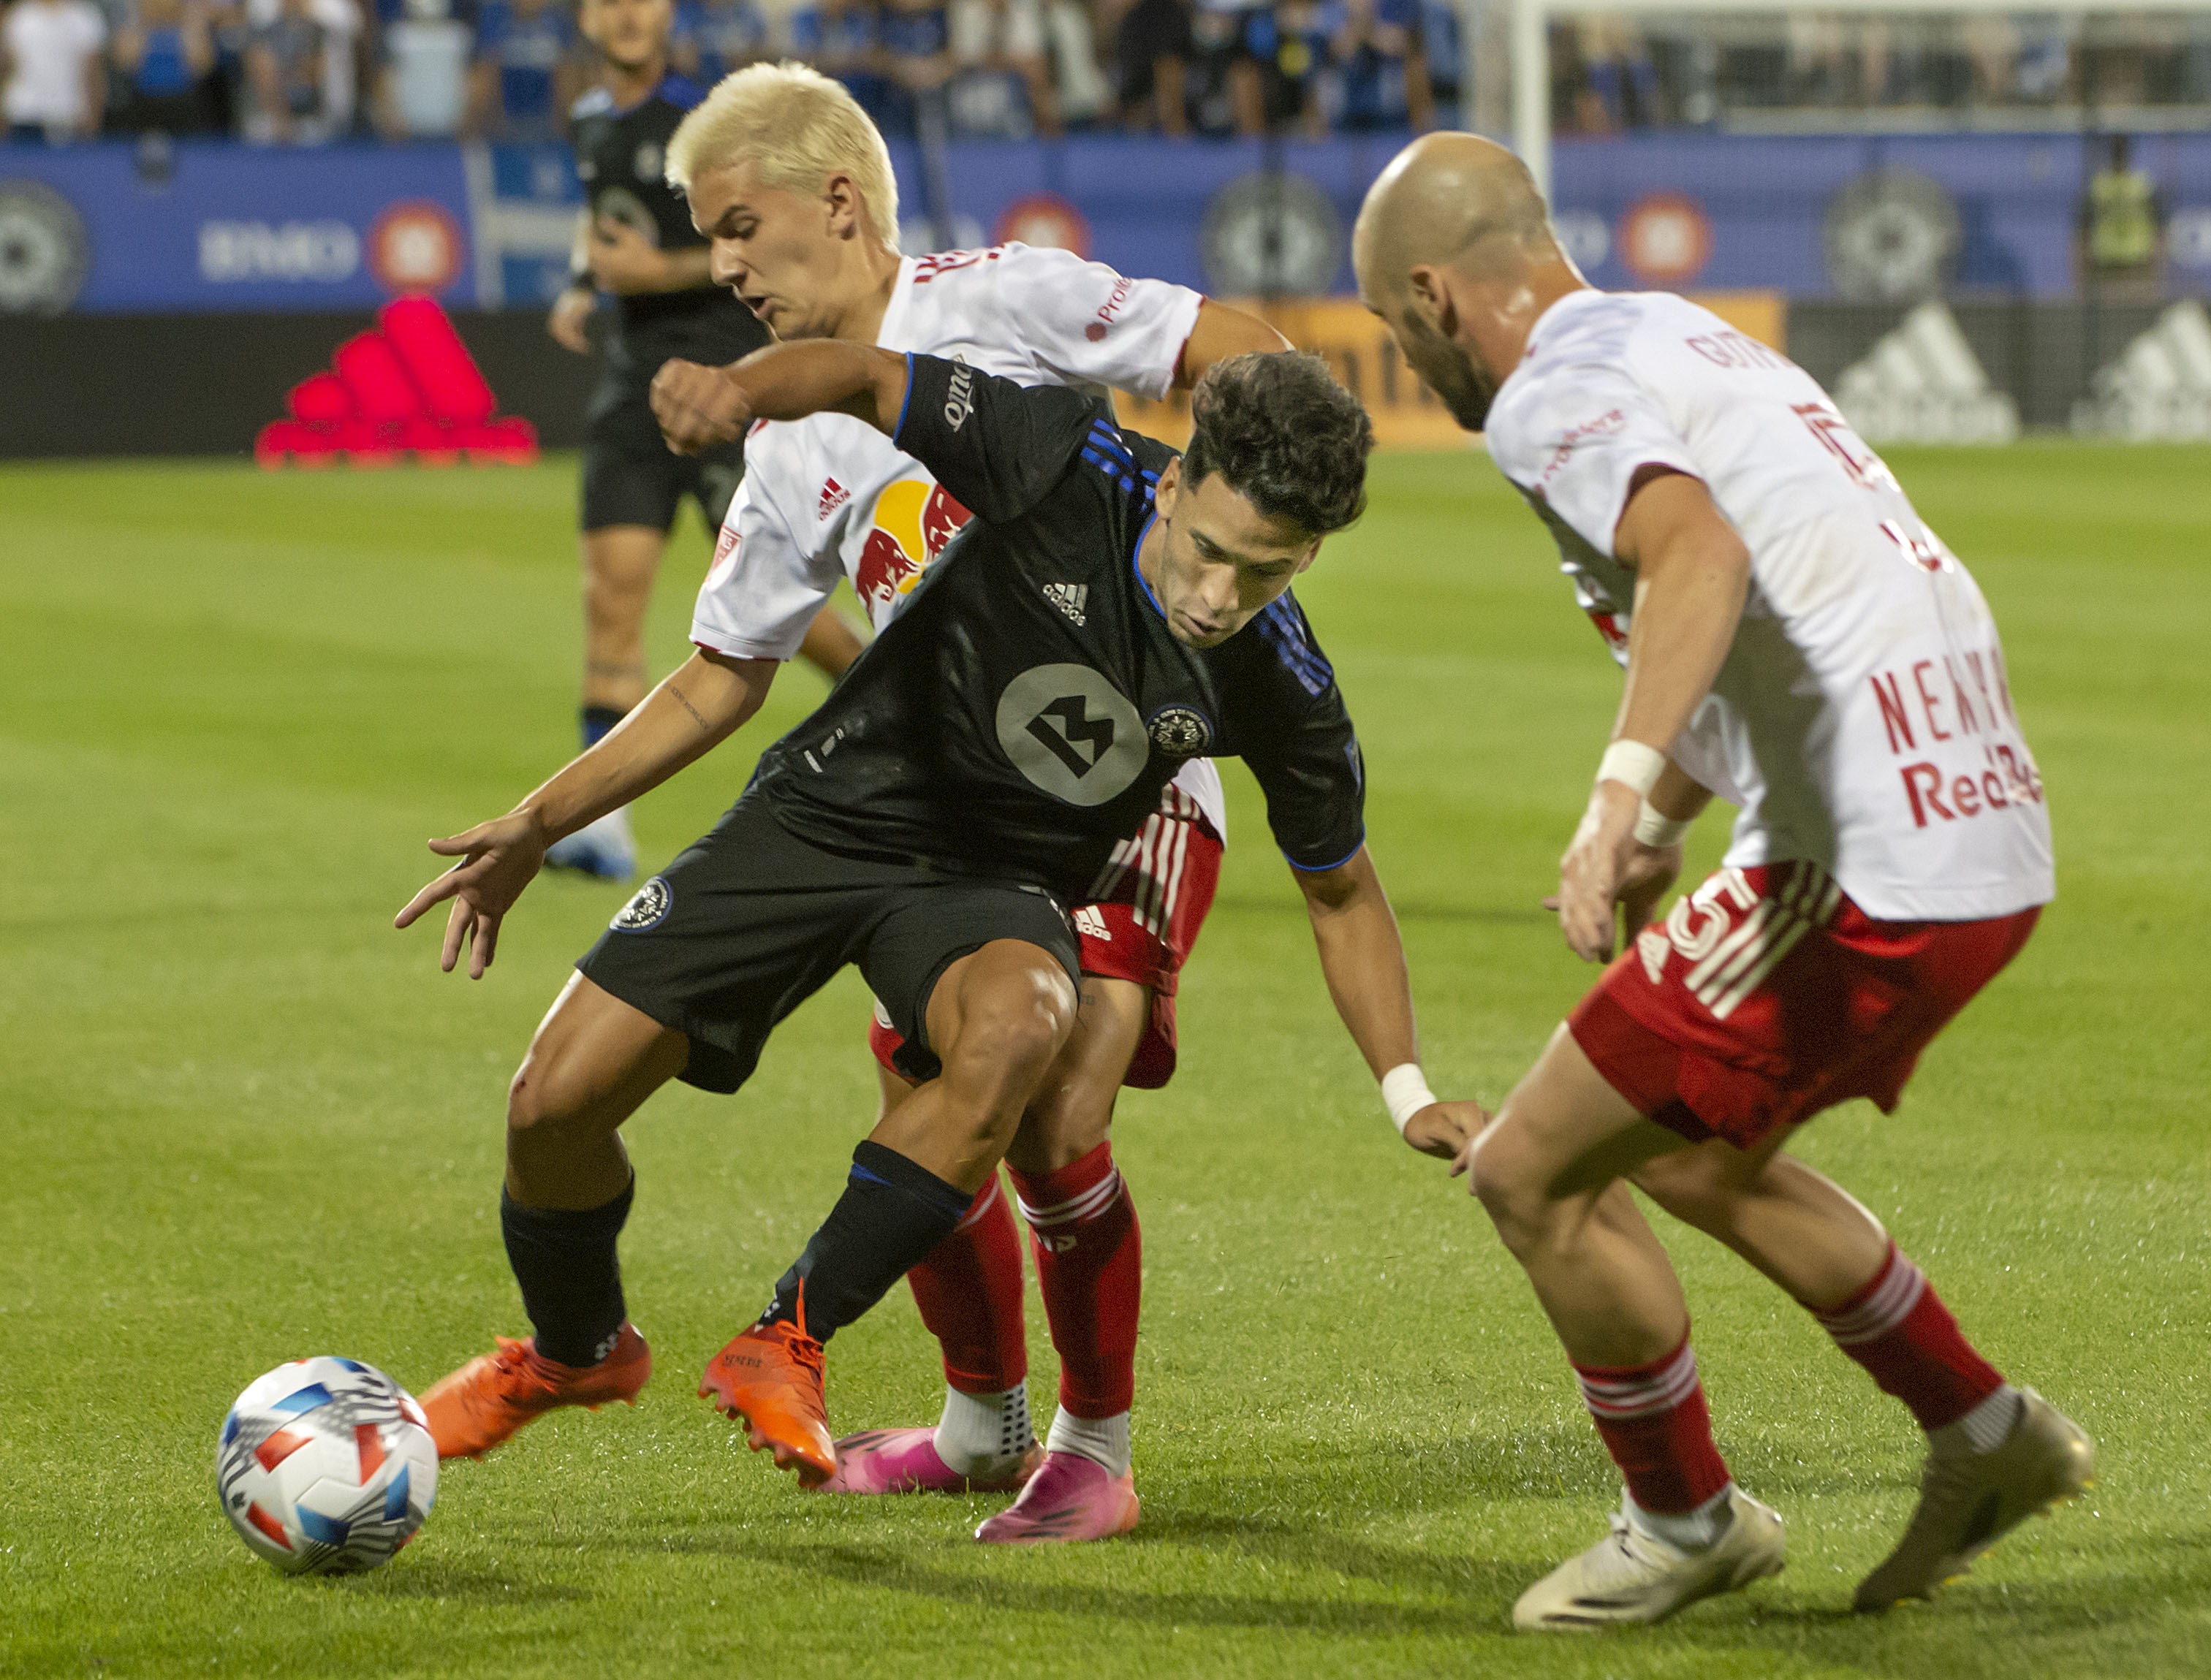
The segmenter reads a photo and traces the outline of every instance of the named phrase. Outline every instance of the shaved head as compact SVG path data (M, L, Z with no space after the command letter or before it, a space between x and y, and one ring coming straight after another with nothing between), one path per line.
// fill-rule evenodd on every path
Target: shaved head
M1560 294L1585 284L1555 241L1541 195L1524 164L1507 148L1475 135L1443 131L1421 137L1402 150L1369 190L1354 231L1353 257L1361 300L1390 326L1408 362L1465 427L1479 430L1499 386L1517 365L1535 317Z
M1415 265L1447 264L1478 273L1520 265L1555 248L1542 198L1525 165L1507 148L1474 134L1440 131L1420 138L1402 150L1369 190L1355 227L1353 256L1363 292L1371 283L1378 293L1403 287Z

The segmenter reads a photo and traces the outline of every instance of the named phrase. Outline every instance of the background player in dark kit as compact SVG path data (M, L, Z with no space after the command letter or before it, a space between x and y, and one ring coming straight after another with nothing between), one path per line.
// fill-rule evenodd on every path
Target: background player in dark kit
M948 1232L1010 1142L1033 1086L1074 1027L1076 950L1066 914L1190 753L1243 756L1263 785L1270 826L1304 888L1331 996L1377 1078L1417 1059L1410 988L1395 920L1363 843L1363 762L1330 669L1287 588L1328 533L1357 517L1372 429L1318 360L1290 355L1232 358L1200 382L1189 456L1115 427L1079 392L1019 387L954 363L833 341L778 346L725 372L759 418L786 419L837 406L883 428L978 517L820 711L769 752L744 799L621 913L542 1024L510 1097L505 1232L538 1339L472 1363L423 1397L443 1453L482 1452L549 1406L633 1396L650 1368L642 1339L625 1320L615 1248L632 1188L618 1127L667 1079L735 1091L778 1021L847 962L857 962L905 1039L908 1072L926 1083L858 1147L844 1197L778 1286L766 1314L712 1361L701 1391L750 1422L752 1442L817 1483L835 1468L821 1399L821 1340L862 1314ZM490 963L500 921L535 873L547 842L701 757L759 707L776 665L700 652L603 740L507 815L432 847L463 861L401 911L401 927L451 897L443 965L473 941L472 975ZM1478 1106L1428 1099L1403 1127L1414 1147L1448 1155L1484 1121Z
M606 372L591 405L579 508L585 562L585 645L580 727L587 748L643 698L647 687L643 634L645 610L668 535L684 497L694 499L710 533L718 533L744 468L742 440L685 458L667 450L649 406L651 379L671 357L719 365L737 360L770 341L771 334L731 293L710 279L707 241L694 227L685 197L665 183L662 155L670 135L704 91L668 68L673 0L581 0L578 25L603 57L601 82L572 107L572 140L588 204L578 229L572 280L548 314L548 332L569 350L590 354L586 324L607 293ZM548 864L621 879L634 873L634 849L625 813L617 809L548 855ZM840 619L825 614L803 652L833 679L857 656L859 642Z

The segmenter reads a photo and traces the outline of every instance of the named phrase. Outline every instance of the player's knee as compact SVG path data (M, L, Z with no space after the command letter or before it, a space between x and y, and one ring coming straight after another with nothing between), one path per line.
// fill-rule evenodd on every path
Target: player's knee
M506 1126L511 1141L519 1144L542 1142L575 1132L585 1121L587 1108L560 1075L558 1061L534 1047L510 1082Z
M1547 1181L1534 1154L1525 1147L1517 1131L1500 1120L1478 1142L1469 1166L1472 1193L1480 1200L1508 1249L1522 1257L1552 1238L1563 1216L1563 1205L1549 1194Z
M954 1041L941 1054L948 1072L963 1076L963 1081L1017 1088L1017 1108L1026 1103L1072 1031L1077 1005L1075 989L1058 964L1045 960L1000 965L987 985L977 987L964 999L960 1021Z

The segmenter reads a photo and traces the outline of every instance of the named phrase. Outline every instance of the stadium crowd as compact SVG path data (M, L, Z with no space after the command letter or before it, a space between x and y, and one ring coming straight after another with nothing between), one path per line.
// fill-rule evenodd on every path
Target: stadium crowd
M707 80L762 58L801 58L840 77L887 131L908 132L935 117L955 135L1013 137L1115 127L1172 135L1427 129L1443 120L1501 126L1505 0L678 0L678 68ZM569 0L10 0L0 17L0 96L9 139L59 144L108 133L233 134L253 142L311 143L343 137L554 139L592 68ZM1779 9L1770 15L1586 15L1554 26L1554 113L1565 132L1709 124L1735 114L1790 110L1842 115L2032 110L2090 99L2107 106L2211 107L2211 11L2098 21L2057 13L1840 16Z

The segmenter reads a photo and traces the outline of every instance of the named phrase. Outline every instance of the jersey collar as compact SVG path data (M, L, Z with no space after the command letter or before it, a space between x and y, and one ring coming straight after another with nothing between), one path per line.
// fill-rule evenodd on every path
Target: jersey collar
M1133 576L1143 597L1164 623L1166 619L1165 609L1141 571L1140 558L1142 547L1158 517L1155 508L1148 517L1132 551L1130 565Z
M906 341L907 332L906 317L911 309L917 260L912 255L901 257L898 276L884 311L875 342L877 347L901 351L912 347Z

